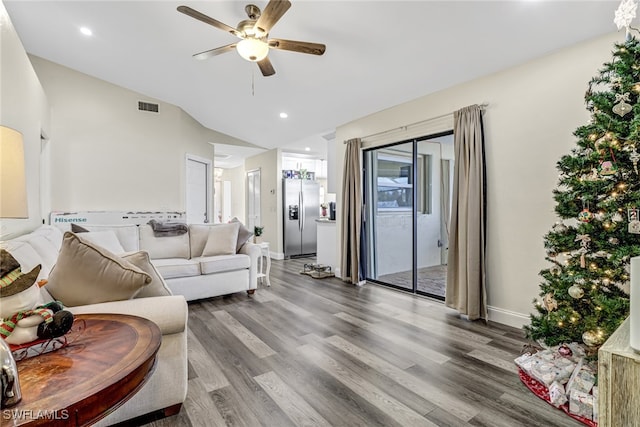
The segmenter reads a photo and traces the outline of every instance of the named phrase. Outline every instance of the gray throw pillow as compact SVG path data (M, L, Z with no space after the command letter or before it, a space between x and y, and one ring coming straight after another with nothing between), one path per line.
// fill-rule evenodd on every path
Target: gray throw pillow
M236 216L229 222L234 223L236 222L240 224L238 234L236 249L236 253L238 253L243 245L252 237L254 233L244 226L244 225Z

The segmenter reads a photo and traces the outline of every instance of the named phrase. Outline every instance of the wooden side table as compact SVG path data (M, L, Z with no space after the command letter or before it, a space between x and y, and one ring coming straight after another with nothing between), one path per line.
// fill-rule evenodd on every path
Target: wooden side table
M637 426L640 419L640 354L630 347L630 320L628 317L600 348L598 352L598 385L599 397L598 401L599 415L598 425L602 427L612 427Z
M135 394L144 384L153 371L161 341L161 333L157 325L146 319L136 316L113 314L87 314L75 316L74 327L86 326L69 345L61 349L17 362L22 396L21 402L10 408L3 408L0 412L0 426L82 426L89 425L105 417Z
M268 287L271 287L269 278L271 263L269 244L269 242L262 242L257 244L261 249L261 255L258 261L258 271L257 278L264 281ZM264 260L266 257L266 267L265 269Z

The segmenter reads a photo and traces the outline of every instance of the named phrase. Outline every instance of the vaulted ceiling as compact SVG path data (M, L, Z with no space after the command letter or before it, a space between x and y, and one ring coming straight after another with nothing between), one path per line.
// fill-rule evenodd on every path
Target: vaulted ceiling
M3 0L27 52L180 107L205 126L265 148L320 144L340 125L415 98L519 64L570 45L616 30L612 20L619 1L363 1L293 0L291 8L271 30L271 37L324 43L328 47L323 57L271 49L269 57L276 71L272 77L263 77L256 65L243 59L234 51L202 61L193 60L192 54L235 42L235 36L177 12L177 6L184 4L233 27L246 17L244 8L248 1L81 1L43 1ZM92 29L93 35L88 37L79 32L82 26ZM279 117L281 111L289 115L285 120ZM255 1L263 9L267 1Z

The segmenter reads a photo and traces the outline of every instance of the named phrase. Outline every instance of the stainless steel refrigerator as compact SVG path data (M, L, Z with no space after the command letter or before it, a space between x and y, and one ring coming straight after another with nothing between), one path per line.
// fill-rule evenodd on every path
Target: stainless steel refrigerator
M320 187L316 181L299 179L283 179L284 227L284 255L286 259L293 256L312 255L316 254L317 240L317 226L316 221L319 217L319 209Z

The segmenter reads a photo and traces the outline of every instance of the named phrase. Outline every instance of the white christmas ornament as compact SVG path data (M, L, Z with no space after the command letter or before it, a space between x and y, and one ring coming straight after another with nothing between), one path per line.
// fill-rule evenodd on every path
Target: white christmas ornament
M558 222L554 224L553 229L554 232L563 232L567 230L567 226L561 222Z
M630 159L633 163L634 170L637 175L638 175L638 162L640 159L640 153L637 152L635 148L632 151L629 156Z
M615 94L617 104L613 106L612 111L622 117L629 113L632 109L632 106L625 101L630 101L630 93L627 92L623 94Z
M568 289L568 291L569 295L573 298L575 299L579 299L583 297L584 293L583 289L578 286L574 285Z
M619 30L623 28L629 29L631 23L636 16L636 12L638 5L637 0L623 0L619 6L615 13L614 22Z

